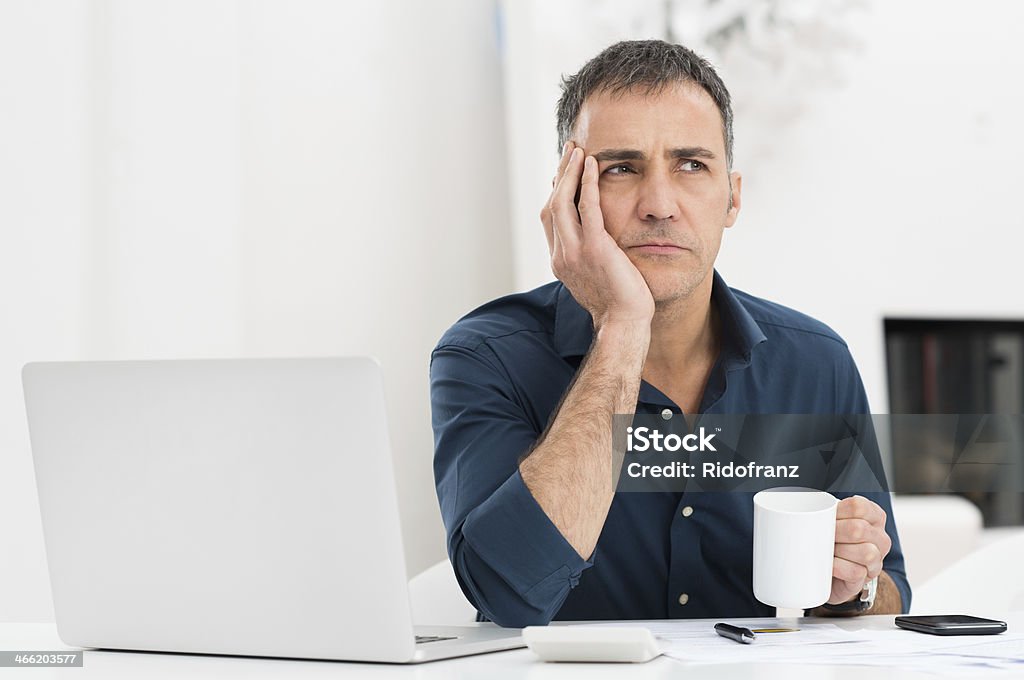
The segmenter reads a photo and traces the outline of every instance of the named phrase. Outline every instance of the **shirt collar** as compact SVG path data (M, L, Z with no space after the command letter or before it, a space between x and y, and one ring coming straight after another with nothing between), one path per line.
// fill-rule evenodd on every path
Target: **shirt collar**
M716 270L713 274L712 302L716 305L719 312L723 331L722 356L726 369L745 367L750 364L752 350L758 344L766 340L765 334ZM562 358L581 357L588 352L594 335L591 315L576 302L567 288L560 284L555 311L555 324L553 340L555 349Z

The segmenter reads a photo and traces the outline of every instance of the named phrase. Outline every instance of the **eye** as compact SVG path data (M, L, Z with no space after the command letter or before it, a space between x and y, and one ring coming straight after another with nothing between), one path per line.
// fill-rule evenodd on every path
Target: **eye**
M680 167L686 172L698 172L706 169L707 167L705 164L699 161L691 159L688 159L683 161Z
M623 164L619 164L611 166L604 171L604 174L615 175L620 175L627 174L635 172L631 166Z

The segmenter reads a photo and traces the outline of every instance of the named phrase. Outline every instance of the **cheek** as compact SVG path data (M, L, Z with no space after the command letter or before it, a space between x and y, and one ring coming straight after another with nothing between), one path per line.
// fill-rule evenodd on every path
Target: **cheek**
M612 191L602 191L600 198L600 206L605 228L616 240L628 223L631 210L629 203L626 197Z
M705 215L712 214L725 214L728 202L728 190L721 191L719 187L705 183L695 183L683 188L680 193L682 208Z

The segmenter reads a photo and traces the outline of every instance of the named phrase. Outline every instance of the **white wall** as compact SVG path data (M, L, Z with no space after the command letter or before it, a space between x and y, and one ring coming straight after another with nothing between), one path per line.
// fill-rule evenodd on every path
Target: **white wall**
M50 617L49 589L20 382L20 367L27 360L44 356L77 356L83 352L88 305L85 287L89 275L86 254L90 248L88 226L92 200L85 181L89 147L86 75L86 13L83 3L0 3L0 533L4 538L0 552L0 620L41 620Z
M1024 150L1024 89L1019 85L1024 59L1018 40L1024 5L999 1L918 3L914 0L875 0L853 14L863 51L844 59L846 86L814 93L804 117L768 132L757 120L744 119L743 110L758 110L722 71L735 103L736 168L744 173L743 209L737 225L727 233L717 266L731 285L802 310L828 323L845 337L859 363L875 413L888 411L881 318L887 315L994 317L1024 317L1023 216L1015 207ZM660 10L643 4L598 2L601 12L581 12L585 0L524 0L505 3L518 20L510 22L509 53L529 50L530 59L508 64L510 85L530 94L510 101L509 122L513 185L513 223L517 247L516 280L520 288L531 287L551 279L537 213L547 197L557 160L554 115L559 75L572 72L613 40L662 37ZM563 31L551 30L541 18L554 12L550 5L576 6L576 21L562 23ZM750 139L748 129L774 137ZM518 122L528 112L530 123Z
M0 4L0 463L0 620L49 620L52 616L20 383L20 367L29 360L374 354L384 363L408 567L413 573L444 557L443 534L432 483L427 370L428 353L444 329L472 307L511 289L501 82L494 3L475 0L353 2L206 0L100 0L77 2L21 0Z
M721 267L731 284L799 308L829 323L848 341L860 366L875 413L888 411L882 321L885 316L1000 317L1024 318L1023 216L1013 203L1023 177L1019 160L1024 152L1024 94L1019 75L1024 66L1018 29L1024 19L1024 5L988 0L970 3L929 3L925 12L919 2L873 2L862 58L851 63L848 87L822 97L811 115L779 136L776 156L759 162L745 180L743 217L723 247Z

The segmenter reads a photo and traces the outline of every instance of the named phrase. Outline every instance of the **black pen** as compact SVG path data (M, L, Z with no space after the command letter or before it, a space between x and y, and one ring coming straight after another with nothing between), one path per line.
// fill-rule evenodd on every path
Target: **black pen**
M756 636L750 629L731 625L726 623L719 623L714 626L715 632L722 636L740 643L747 644L754 642Z

